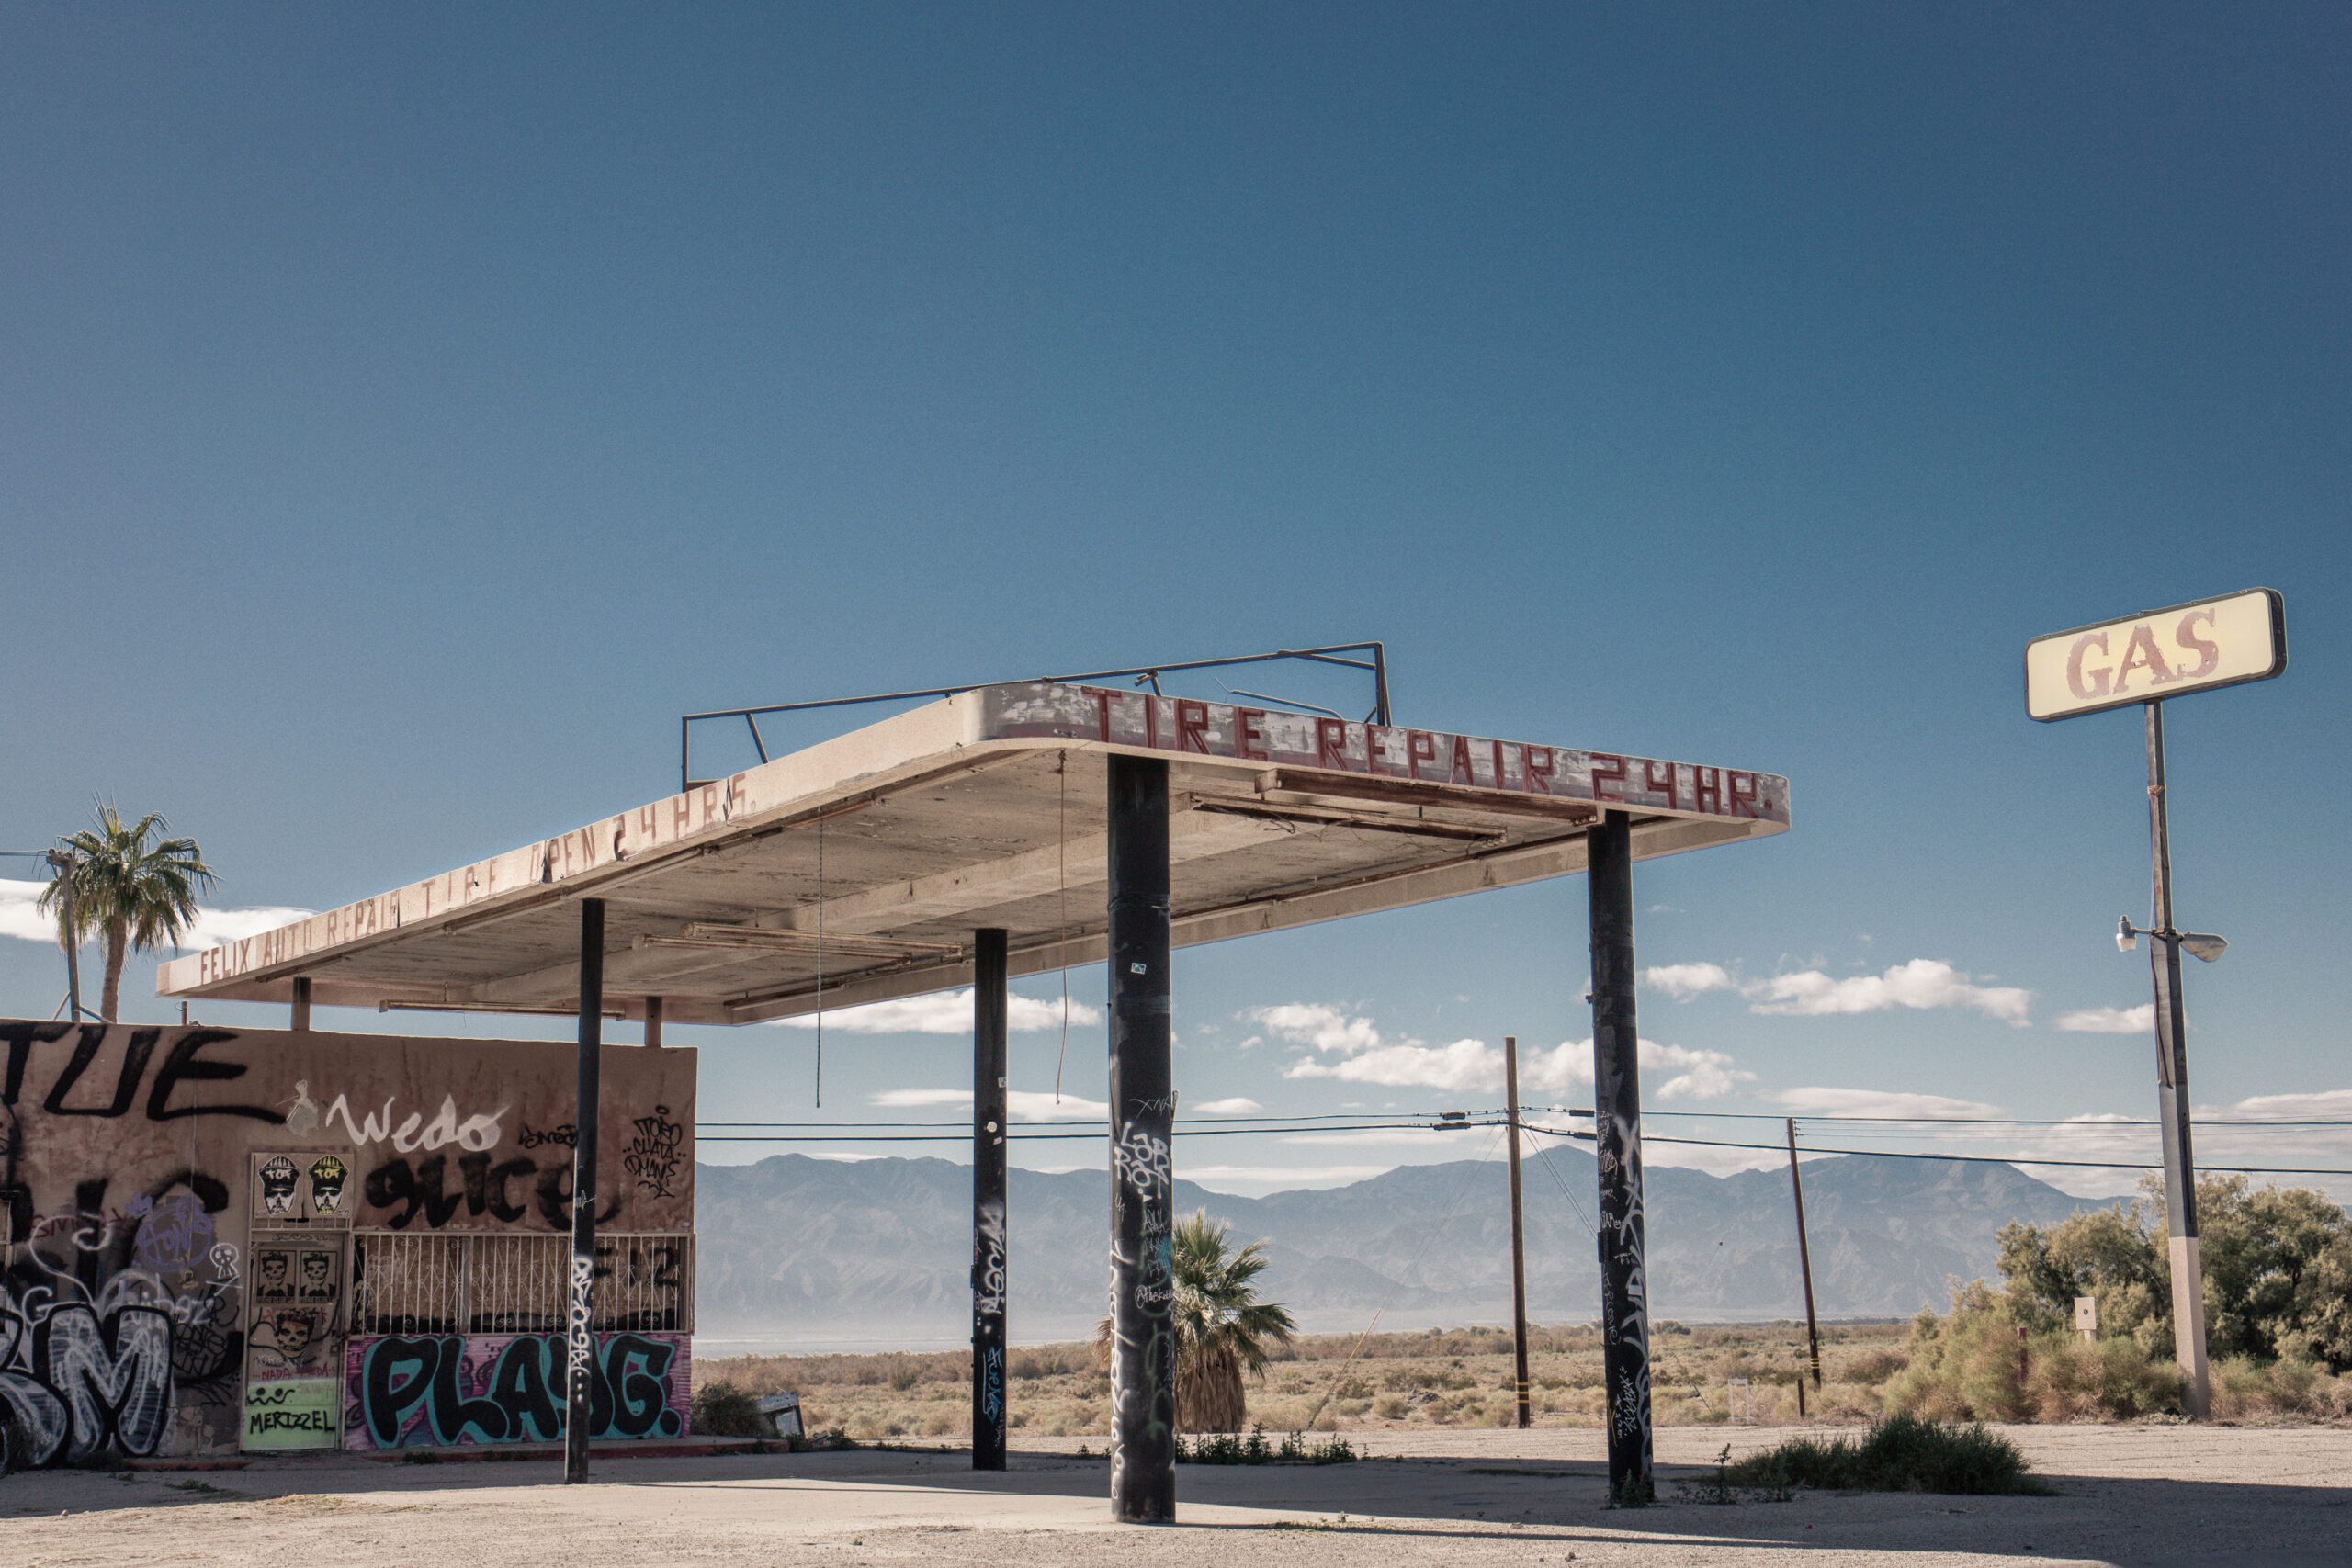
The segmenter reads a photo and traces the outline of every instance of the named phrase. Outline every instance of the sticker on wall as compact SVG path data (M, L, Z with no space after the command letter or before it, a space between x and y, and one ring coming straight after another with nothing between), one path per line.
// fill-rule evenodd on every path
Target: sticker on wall
M242 1445L247 1451L334 1449L340 1440L341 1385L339 1378L329 1376L250 1382L246 1384Z
M297 1283L299 1299L306 1303L333 1303L338 1299L339 1292L337 1277L339 1258L335 1249L312 1247L300 1251Z
M253 1257L252 1277L255 1302L261 1303L292 1303L295 1298L293 1250L278 1246L256 1246Z
M259 1167L260 1200L259 1211L267 1216L287 1217L294 1214L300 1172L293 1160L282 1155L272 1157Z
M348 1170L343 1160L331 1154L318 1158L309 1168L311 1212L318 1217L336 1217L345 1213L344 1200Z

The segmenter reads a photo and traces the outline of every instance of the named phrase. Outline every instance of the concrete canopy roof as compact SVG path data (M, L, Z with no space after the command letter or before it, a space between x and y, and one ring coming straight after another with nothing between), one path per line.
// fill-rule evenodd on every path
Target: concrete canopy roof
M749 1023L827 1010L970 984L973 930L1006 929L1016 976L1104 958L1105 755L1159 756L1170 764L1172 936L1182 947L1581 872L1585 833L1604 808L1629 812L1636 859L1781 833L1791 823L1787 780L1766 773L1042 682L979 688L540 842L162 966L162 996L286 1001L304 977L319 1005L563 1012L577 1007L579 898L606 900L606 1008L639 1017L650 996L677 1022Z

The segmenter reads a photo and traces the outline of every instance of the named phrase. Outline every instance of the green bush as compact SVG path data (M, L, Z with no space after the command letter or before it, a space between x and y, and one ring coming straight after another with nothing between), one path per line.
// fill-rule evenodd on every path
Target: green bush
M1960 1425L1898 1415L1876 1422L1859 1444L1844 1438L1826 1441L1799 1438L1730 1465L1722 1472L1724 1485L1771 1492L1792 1488L1925 1492L1964 1495L2049 1494L2049 1486L2032 1475L2022 1454L2010 1440L1977 1424Z
M774 1436L773 1430L760 1413L757 1396L731 1382L719 1380L695 1389L691 1404L691 1428L697 1435L733 1438L758 1438Z

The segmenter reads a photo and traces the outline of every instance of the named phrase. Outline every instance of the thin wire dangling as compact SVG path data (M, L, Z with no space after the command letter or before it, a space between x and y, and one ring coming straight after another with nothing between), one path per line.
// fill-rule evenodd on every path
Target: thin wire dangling
M824 1020L825 948L825 816L819 816L817 826L817 918L816 1042L814 1066L814 1100L817 1107L821 1108L821 1075Z
M1066 1060L1069 1017L1069 996L1068 953L1067 872L1067 750L1058 753L1057 773L1060 781L1057 834L1057 867L1059 889L1058 938L1062 952L1061 980L1062 993L1060 1045L1057 1056L1054 1102L1060 1104L1064 1064Z

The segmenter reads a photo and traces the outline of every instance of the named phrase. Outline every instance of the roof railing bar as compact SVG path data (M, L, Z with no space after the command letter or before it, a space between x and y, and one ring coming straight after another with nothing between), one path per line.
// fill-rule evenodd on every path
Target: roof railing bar
M1391 722L1384 646L1379 640L1302 649L1281 649L1266 653L1037 677L1041 681L1069 684L1132 675L1149 682L1155 693L1159 693L1159 679L1162 674L1296 659L1373 672L1375 705L1364 722L1386 726ZM696 712L681 716L681 789L690 791L697 786L690 765L692 725L699 721L742 717L752 730L753 744L762 762L771 761L755 720L758 716L931 697L954 696L996 682ZM1370 661L1340 656L1369 651Z

